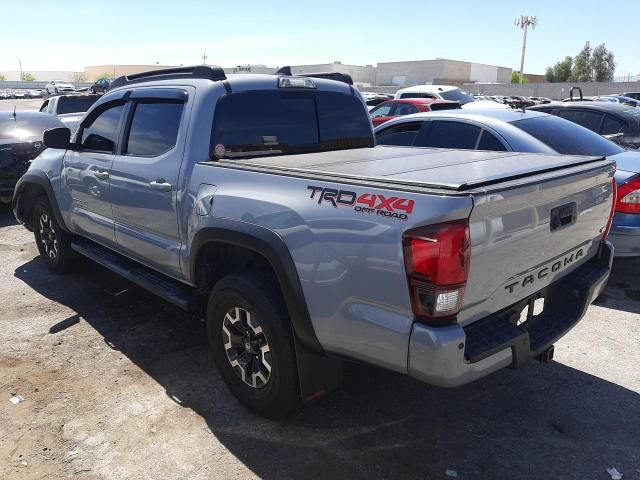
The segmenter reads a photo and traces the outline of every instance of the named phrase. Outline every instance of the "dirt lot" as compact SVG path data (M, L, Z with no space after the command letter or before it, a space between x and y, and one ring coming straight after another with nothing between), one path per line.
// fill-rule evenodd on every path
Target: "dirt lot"
M47 273L38 260L31 234L16 224L6 207L0 211L0 383L0 479L49 478L107 479L290 478L359 478L444 479L446 469L455 470L460 479L610 479L605 469L615 466L628 479L640 479L640 376L638 347L640 338L640 260L617 263L607 291L577 328L556 345L556 362L549 365L530 363L518 371L504 370L481 382L453 390L436 389L400 375L360 365L347 365L345 387L320 403L279 424L256 417L240 407L208 364L203 324L93 264L83 264L79 272L61 277ZM25 399L15 406L9 400L16 393Z

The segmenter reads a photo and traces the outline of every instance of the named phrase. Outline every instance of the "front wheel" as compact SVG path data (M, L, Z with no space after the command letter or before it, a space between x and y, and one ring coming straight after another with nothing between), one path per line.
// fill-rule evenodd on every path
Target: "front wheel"
M255 279L258 275L229 275L218 282L210 294L207 310L207 327L210 346L215 364L228 387L240 402L252 411L268 418L277 419L292 413L300 403L296 361L290 322L281 296L272 283Z
M91 93L94 94L96 93L96 91L94 87L91 87L90 90Z
M34 205L32 223L36 244L43 262L50 271L57 273L63 273L72 269L75 255L70 244L70 237L68 233L62 230L52 213L52 209L46 200L42 199L38 199Z

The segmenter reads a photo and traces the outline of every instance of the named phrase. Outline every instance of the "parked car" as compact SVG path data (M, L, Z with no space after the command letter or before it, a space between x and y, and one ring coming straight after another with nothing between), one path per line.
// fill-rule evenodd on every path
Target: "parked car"
M349 358L391 369L435 385L457 386L536 357L548 362L553 355L553 343L573 327L605 286L611 267L612 247L605 239L612 212L614 162L604 158L376 147L368 109L350 84L337 82L335 73L292 76L286 68L273 75L226 75L220 67L175 68L115 79L110 90L90 108L72 142L67 128L46 131L44 141L50 149L36 159L17 185L12 208L19 222L32 230L44 265L54 273L71 269L74 253L89 257L181 307L204 315L213 359L231 392L251 410L276 419L292 412L299 403L314 401L340 385L342 359ZM96 181L91 188L76 181L81 171Z
M617 170L615 176L619 193L612 228L609 238L614 245L616 257L640 256L640 152L626 150L585 128L563 119L540 112L528 110L524 112L518 110L504 111L486 110L476 112L454 111L412 115L391 121L375 130L377 144L445 148L452 148L573 155L587 155L605 157L617 161Z
M633 98L637 100L640 100L640 92L627 92L622 94L623 96Z
M611 99L617 103L619 103L631 106L636 107L640 104L640 101L630 97L619 95L604 95L606 96L602 96L599 98Z
M74 92L75 88L70 83L63 81L58 80L54 80L47 83L45 87L45 92L48 94L56 94L64 92Z
M100 96L97 94L74 94L72 95L60 95L51 97L45 100L41 106L40 111L56 116L74 133L77 127L84 114L96 101Z
M27 91L22 89L14 89L13 92L13 98L18 99L23 99L27 98Z
M43 95L43 91L40 89L31 89L27 90L27 96L30 98L41 98Z
M111 84L114 78L102 78L97 80L94 84L89 87L89 91L92 93L104 93L109 90Z
M32 160L43 151L43 132L48 129L61 127L65 126L59 120L52 116L37 112L16 110L18 111L0 112L0 203L10 203L17 181L27 170Z
M389 100L393 98L394 95L380 94L373 92L361 92L362 95L369 110L371 110L378 105Z
M616 103L606 102L588 102L576 102L558 103L529 107L533 110L549 113L574 122L599 134L607 137L627 148L640 148L640 109Z
M451 109L460 109L460 104L452 101L421 98L411 98L399 100L390 100L378 105L370 111L372 122L375 127L389 120L400 116L423 112Z
M416 98L426 98L446 100L458 102L463 109L476 108L493 108L500 109L508 107L493 101L485 100L475 100L473 96L457 87L445 85L419 85L401 89L397 91L394 98L397 100L401 99Z
M13 98L13 94L10 90L6 89L0 91L0 99L9 99Z

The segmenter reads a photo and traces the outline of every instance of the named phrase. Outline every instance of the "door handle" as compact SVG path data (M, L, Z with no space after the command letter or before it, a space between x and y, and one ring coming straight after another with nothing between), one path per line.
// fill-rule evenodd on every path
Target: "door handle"
M101 180L105 180L109 178L109 172L105 171L96 171L94 174L95 177Z
M157 190L165 192L167 192L171 191L172 187L171 183L167 183L164 179L158 179L153 181L149 182L150 187Z

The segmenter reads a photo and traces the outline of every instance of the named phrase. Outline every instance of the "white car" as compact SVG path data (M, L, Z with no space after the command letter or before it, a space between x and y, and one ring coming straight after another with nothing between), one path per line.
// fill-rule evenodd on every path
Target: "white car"
M398 90L395 95L395 99L412 98L431 98L455 101L459 103L463 109L489 108L498 109L505 109L510 108L506 105L490 100L478 100L474 99L473 95L463 91L458 87L447 85L418 85Z
M45 92L48 94L55 94L63 92L74 92L75 88L69 83L64 81L54 80L49 82L48 82L45 88Z

